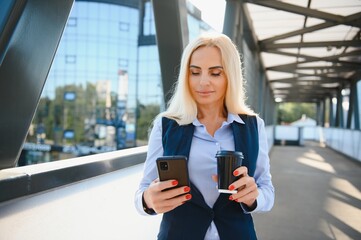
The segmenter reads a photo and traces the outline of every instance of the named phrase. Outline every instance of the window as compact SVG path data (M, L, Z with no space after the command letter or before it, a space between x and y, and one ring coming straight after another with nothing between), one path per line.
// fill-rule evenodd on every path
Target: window
M76 56L74 55L66 55L65 58L65 62L69 64L75 64L76 62Z
M122 31L129 31L129 24L128 23L120 22L119 23L119 30Z
M68 19L67 26L68 27L76 27L77 25L77 18L75 17L71 17Z

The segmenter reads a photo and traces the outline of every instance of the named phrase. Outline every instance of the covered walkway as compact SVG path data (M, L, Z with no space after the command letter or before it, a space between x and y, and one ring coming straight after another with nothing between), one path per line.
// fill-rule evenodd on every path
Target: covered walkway
M271 169L276 190L276 203L271 213L255 215L256 227L260 240L337 239L361 239L361 143L359 99L361 37L360 4L356 1L328 1L314 0L294 1L226 0L223 34L227 34L238 46L242 54L249 96L248 103L265 120L270 146L277 140L276 111L278 102L311 102L316 104L318 125L311 133L322 130L324 134L318 137L331 147L353 157L355 161L313 141L301 146L273 146L271 152ZM2 5L0 31L0 203L0 240L47 239L57 240L72 239L137 239L141 240L156 239L161 216L151 217L140 216L135 210L133 202L134 193L141 177L143 164L147 150L147 146L17 168L19 157L51 66L70 13L75 0L52 1L30 0L26 1L14 0ZM100 0L96 2L124 5L131 3L139 5L140 33L137 48L150 39L157 39L162 91L165 104L170 96L168 93L174 83L174 75L184 46L188 41L187 6L185 0ZM146 8L154 13L155 32L145 36L144 29ZM278 31L261 23L278 26ZM343 104L344 98L348 98L347 111ZM288 29L281 24L296 23ZM262 28L273 34L266 36ZM297 128L298 143L301 135ZM275 55L282 56L274 61Z

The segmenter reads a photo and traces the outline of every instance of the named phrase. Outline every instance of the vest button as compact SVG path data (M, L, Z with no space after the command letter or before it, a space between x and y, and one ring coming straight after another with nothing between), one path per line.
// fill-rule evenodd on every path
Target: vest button
M215 216L214 211L211 211L210 214L212 219L214 219Z

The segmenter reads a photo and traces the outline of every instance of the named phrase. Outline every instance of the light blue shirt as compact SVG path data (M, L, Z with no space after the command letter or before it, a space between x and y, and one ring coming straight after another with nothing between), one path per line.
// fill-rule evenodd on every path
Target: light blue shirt
M190 181L197 187L202 194L207 204L212 208L219 195L216 182L212 181L212 175L217 175L217 165L215 156L217 151L222 150L234 150L234 139L232 130L230 124L234 121L245 124L241 118L237 115L232 114L228 114L227 121L224 121L221 127L215 132L214 137L208 133L204 125L200 123L196 118L193 122L194 127L194 133L188 161L188 168ZM268 152L267 138L263 120L257 116L257 120L259 139L259 152L254 177L258 187L259 195L257 198L257 208L252 212L263 212L268 211L272 208L274 201L274 188L271 181L270 166ZM143 211L142 198L142 194L154 179L158 178L156 166L156 159L163 155L162 136L162 122L160 117L155 121L150 135L147 156L144 166L143 178L135 195L135 206L139 213L143 215L148 215ZM218 232L213 221L207 232L205 240L219 240ZM245 214L248 211L244 210Z

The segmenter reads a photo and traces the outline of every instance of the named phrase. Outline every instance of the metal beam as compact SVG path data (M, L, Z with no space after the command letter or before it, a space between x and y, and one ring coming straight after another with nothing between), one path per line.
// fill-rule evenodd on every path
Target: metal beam
M338 72L338 73L347 71L347 72L351 70L352 71L361 71L361 69L355 69L355 67L354 66L350 67L352 66L307 66L301 67L303 66L297 66L295 70L315 70L315 71L319 70L324 71L322 70L330 71L327 73L331 73Z
M338 15L312 9L299 6L279 1L259 0L246 0L246 2L267 7L292 13L306 16L321 19L330 22L339 24L343 24L345 20L344 19L345 17ZM357 20L357 17L356 19L353 20Z
M330 27L340 24L344 24L351 23L354 21L361 19L361 13L357 13L346 17L340 22L337 24L326 22L312 26L293 31L275 36L265 39L259 42L262 44L270 43L275 41L303 34L312 32ZM357 25L356 27L360 25L361 24L355 24Z
M223 28L223 33L229 37L232 41L236 42L237 37L240 31L242 31L243 26L240 25L240 23L241 2L236 0L227 0L226 3L225 14Z
M335 25L335 24L327 22L319 24L313 26L307 27L297 30L289 32L282 34L269 38L260 41L260 45L266 45L266 44L275 42L275 41L287 38L304 34L330 27Z
M339 54L326 57L318 57L302 54L281 51L279 50L268 50L265 52L281 55L287 56L301 58L303 58L307 61L299 61L296 63L292 63L295 64L300 64L308 62L317 61L324 61L341 64L347 64L351 63L351 65L349 66L356 67L353 62L351 62L339 61L338 59L342 57L351 56L360 56L361 54L361 50L356 50ZM297 66L293 66L291 67L295 67Z
M188 38L187 13L186 4L185 0L152 0L156 33L156 37L159 55L160 66L161 70L163 87L164 99L165 103L167 103L171 97L171 90L178 77L178 69L184 47L188 44L189 39Z
M305 48L326 47L357 47L361 46L361 40L350 40L346 41L332 41L312 42L302 42L282 43L273 43L261 44L261 47L260 45L262 51L266 51L272 49L294 48Z
M3 1L1 6L0 13L0 66L5 56L6 48L11 37L16 27L18 20L20 17L23 11L26 4L26 1Z
M344 78L338 77L337 78L333 77L329 77L322 74L317 74L319 75L312 74L296 73L291 69L281 69L274 68L270 69L267 70L269 70L283 72L295 74L297 74L297 77L278 79L276 79L268 80L272 82L277 81L303 81L308 82L306 81L320 82L324 83L326 82L330 83L337 82L346 82L350 80L348 78ZM302 77L305 77L314 78L310 80L304 79L299 79Z
M245 41L246 41L248 46L251 50L256 52L260 52L259 46L259 42L257 36L256 36L253 24L252 19L248 10L245 6L245 4L242 4L241 7L241 16L243 20L242 23L243 23L244 33L243 33ZM262 61L261 64L262 65L263 65Z
M330 63L338 64L338 66L352 67L356 70L360 68L361 67L361 63L353 62L339 61L336 57L336 60L334 56L328 57L321 57L323 58L315 57L308 56L306 55L299 55L302 57L307 57L308 58L304 61L293 62L291 63L285 64L269 67L265 70L274 70L276 71L284 69L296 69L299 65L312 62L319 61L332 62ZM280 54L282 55L291 56L295 55L296 56L298 54L290 53L288 54Z
M25 5L21 15L16 18L9 18L5 25L12 25L16 26L5 44L6 48L1 50L3 53L3 59L0 68L0 110L1 114L0 123L0 169L16 166L21 150L35 112L44 85L70 12L74 0L50 1L46 1L45 5L43 0L28 0Z

